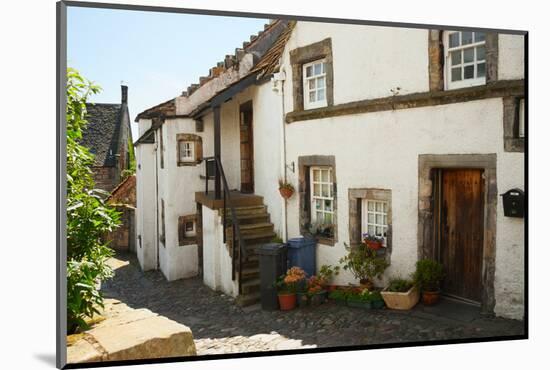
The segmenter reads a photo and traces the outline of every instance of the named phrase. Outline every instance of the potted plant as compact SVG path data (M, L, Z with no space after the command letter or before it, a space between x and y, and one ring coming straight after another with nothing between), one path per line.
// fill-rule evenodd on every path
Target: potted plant
M320 269L318 274L319 278L323 281L323 288L329 292L330 292L335 289L335 286L330 284L335 276L339 275L340 267L340 266L331 267L333 266L331 265L322 265Z
M365 288L360 291L352 293L347 297L347 302L348 306L361 308L368 309L376 309L384 307L384 302L382 297L379 291L373 290L372 291Z
M373 250L378 250L382 248L383 247L384 239L383 237L372 235L366 233L364 234L363 235L363 240L367 247Z
M304 278L297 283L296 287L296 298L298 307L303 308L308 306L310 302L310 298L307 291L307 280Z
M281 195L283 198L288 199L293 195L295 190L294 189L293 185L286 181L282 179L279 179L279 191Z
M445 275L442 264L432 259L423 259L418 261L417 260L415 272L413 276L415 282L422 291L422 302L426 305L432 305L438 302L440 293L440 285Z
M296 304L296 291L298 287L299 282L305 279L305 272L301 268L297 267L293 267L288 270L286 274L279 277L275 283L278 295L279 305L281 310L291 310L295 308Z
M413 281L400 278L394 278L390 280L389 284L381 293L382 296L385 303L388 308L399 310L408 310L415 306L419 300L419 292Z
M378 257L376 251L369 248L364 242L354 247L349 247L345 244L348 254L341 258L339 262L343 265L344 270L347 270L351 271L355 278L359 280L361 285L370 290L374 288L373 278L380 278L385 270L389 265L387 261L384 258Z
M347 299L350 294L351 293L349 289L336 289L329 293L329 299L333 300L339 305L346 305L346 303Z
M325 281L317 276L313 275L307 281L307 295L309 296L310 304L313 306L317 306L325 302L327 295L327 291L323 288Z

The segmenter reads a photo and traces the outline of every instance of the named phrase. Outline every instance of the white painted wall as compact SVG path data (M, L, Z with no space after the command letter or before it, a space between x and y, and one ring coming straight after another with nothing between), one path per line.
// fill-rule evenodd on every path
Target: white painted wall
M414 29L336 24L312 22L298 22L286 46L283 61L287 75L284 91L291 92L292 72L289 59L288 51L320 41L330 36L332 43L333 65L334 79L334 104L339 104L354 101L388 96L392 96L390 89L401 87L401 95L429 90L428 63L428 30ZM293 100L291 94L285 94L285 106L293 110Z
M489 99L480 101L431 107L353 115L293 123L287 126L287 139L288 161L298 162L298 157L306 155L334 155L336 159L338 242L335 246L319 245L317 251L317 265L337 263L338 259L345 254L344 242L349 243L349 211L348 188L379 188L392 190L393 254L386 276L406 276L413 271L417 256L418 190L418 155L423 154L497 153L497 184L499 194L515 186L523 187L523 155L519 153L504 153L502 105L502 99ZM523 272L523 261L518 257L523 247L523 221L504 218L500 202L497 223L497 256L496 299L499 314L515 317L522 309L519 298L523 293L523 284L520 276ZM299 213L297 196L289 200L289 237L299 236ZM345 272L336 278L336 284L346 284L354 281L351 275ZM298 188L298 177L296 173L291 178L294 185Z
M284 121L282 115L282 98L272 90L272 84L269 82L255 87L253 93L253 116L254 138L254 172L255 194L263 196L265 205L267 205L271 221L274 225L274 229L277 235L284 238L282 220L283 205L284 201L278 190L278 181L284 174L281 170L282 147L281 142Z
M207 207L203 207L202 217L203 225L203 264L204 268L203 273L203 277L204 283L212 289L217 290L234 297L238 296L238 282L232 280L232 265L230 256L227 248L223 241L223 228L218 212Z
M156 144L141 144L135 148L137 166L136 175L136 253L141 267L144 271L156 268L156 248L157 238L156 234L155 203L155 150Z
M499 37L498 47L499 51L498 66L498 78L503 80L512 79L521 79L524 75L524 36L520 35L515 35L499 34L498 39Z

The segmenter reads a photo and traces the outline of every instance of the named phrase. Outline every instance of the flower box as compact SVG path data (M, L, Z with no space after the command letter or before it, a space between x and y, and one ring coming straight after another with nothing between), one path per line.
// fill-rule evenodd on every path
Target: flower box
M418 303L420 296L419 292L416 286L412 286L407 292L391 292L387 290L389 288L385 288L381 293L382 296L385 303L388 308L398 310L408 310L414 307Z
M371 302L369 301L364 301L348 299L347 301L347 305L350 307L366 309L371 309Z

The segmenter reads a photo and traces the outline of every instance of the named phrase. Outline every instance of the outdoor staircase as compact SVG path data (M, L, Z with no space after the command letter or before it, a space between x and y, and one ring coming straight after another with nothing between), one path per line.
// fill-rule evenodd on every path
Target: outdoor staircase
M235 207L237 217L239 221L241 237L245 242L246 257L243 256L242 262L241 275L240 277L241 291L236 300L237 304L244 306L252 305L259 302L260 298L260 289L259 258L256 252L257 248L266 243L271 242L276 235L274 231L274 226L270 221L270 216L262 199L261 204L247 206ZM232 243L232 230L231 217L227 217L227 241L226 245L232 258L233 249L237 253L239 253L239 248L233 248ZM220 215L223 215L223 209L220 209Z

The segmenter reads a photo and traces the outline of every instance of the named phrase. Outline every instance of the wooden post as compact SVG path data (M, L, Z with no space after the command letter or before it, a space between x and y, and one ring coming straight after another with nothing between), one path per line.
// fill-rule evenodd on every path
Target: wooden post
M214 154L215 158L221 162L221 134L220 111L220 107L221 106L217 105L213 107L214 121ZM215 169L215 184L214 188L215 192L215 199L221 199L221 181L219 169L216 164Z

